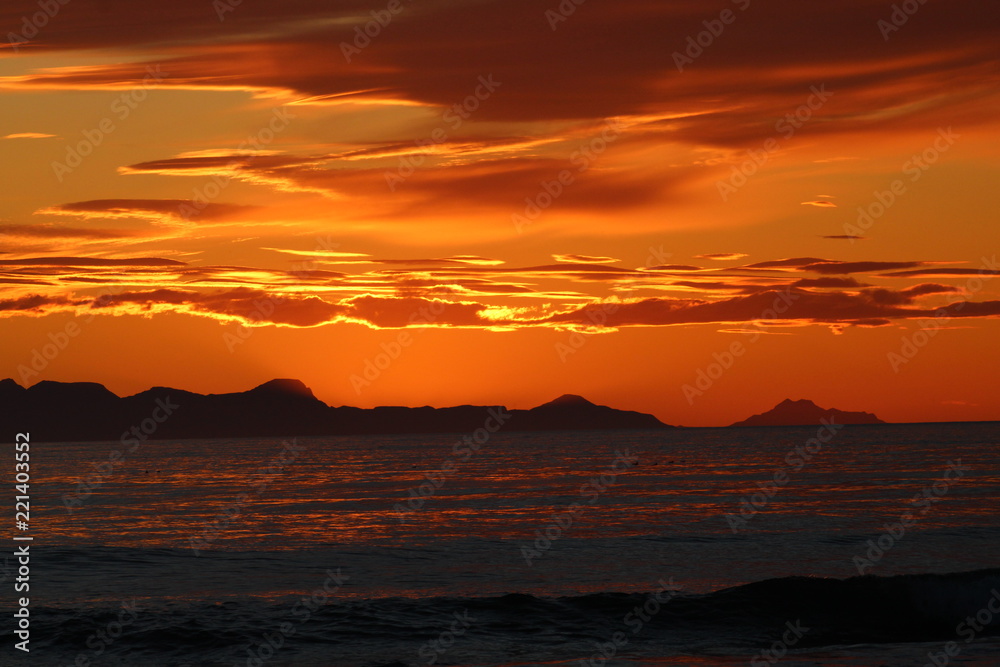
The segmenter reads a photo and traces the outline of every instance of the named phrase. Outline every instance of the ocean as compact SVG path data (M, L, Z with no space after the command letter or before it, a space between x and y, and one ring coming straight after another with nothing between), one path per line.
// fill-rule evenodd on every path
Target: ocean
M31 542L11 542L2 562L3 665L343 666L347 667L569 665L1000 665L1000 423L523 433L239 439L31 444ZM12 618L20 595L30 597L30 654L17 650ZM13 593L18 564L14 549L30 543L30 593ZM2 451L13 472L13 442Z

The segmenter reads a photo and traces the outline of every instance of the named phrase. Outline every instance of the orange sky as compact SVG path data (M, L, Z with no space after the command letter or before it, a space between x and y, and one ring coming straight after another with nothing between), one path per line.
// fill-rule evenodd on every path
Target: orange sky
M557 2L514 0L326 3L306 0L264 5L178 0L162 10L117 0L66 4L47 17L35 2L15 0L1 8L0 96L0 341L0 374L28 386L40 380L97 381L124 395L162 384L206 393L244 390L275 377L298 377L332 405L501 403L526 408L567 392L683 425L722 425L765 410L785 398L811 398L824 407L872 411L888 421L981 420L1000 418L996 344L1000 311L995 201L1000 136L997 33L973 1L922 4L913 16L894 15L890 2L625 1L584 3L564 17Z

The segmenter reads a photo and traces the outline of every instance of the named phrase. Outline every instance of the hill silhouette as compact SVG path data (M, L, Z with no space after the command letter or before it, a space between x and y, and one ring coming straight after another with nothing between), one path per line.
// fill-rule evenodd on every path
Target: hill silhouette
M784 426L807 425L820 425L822 418L840 424L881 424L886 423L878 418L873 414L865 412L851 412L834 409L824 409L809 400L794 400L786 399L769 411L754 415L745 420L731 424L735 427L754 426Z
M98 383L42 381L26 389L10 379L0 381L0 426L10 432L31 431L32 439L43 442L118 440L128 437L160 439L426 433L472 432L483 427L489 417L509 414L502 427L504 431L653 429L671 428L651 415L599 406L579 396L566 395L529 410L507 410L503 406L411 407L386 406L369 409L329 406L318 399L306 385L295 379L275 379L244 392L204 395L168 387L155 387L128 397L119 397Z

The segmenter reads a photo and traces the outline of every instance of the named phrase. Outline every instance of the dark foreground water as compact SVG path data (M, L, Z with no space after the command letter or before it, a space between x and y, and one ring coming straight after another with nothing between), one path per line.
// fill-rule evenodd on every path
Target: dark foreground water
M14 649L16 546L3 547L1 665L335 665L352 666L451 665L938 665L1000 665L1000 424L847 427L833 432L807 428L495 435L472 447L457 435L144 442L113 465L107 460L121 443L32 443L30 617L30 655ZM2 450L13 472L13 444Z

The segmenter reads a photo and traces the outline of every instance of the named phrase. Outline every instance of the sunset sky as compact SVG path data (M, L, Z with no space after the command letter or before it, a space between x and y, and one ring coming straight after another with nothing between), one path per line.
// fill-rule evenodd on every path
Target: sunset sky
M329 405L537 405L566 392L688 426L724 425L768 409L785 398L810 398L823 407L870 411L890 422L1000 419L1000 260L996 193L1000 170L1000 53L995 8L970 0L943 2L740 0L378 0L352 1L177 0L153 5L117 0L9 0L0 11L0 374L27 386L42 380L101 382L120 396L163 385L205 393L241 391L277 377L299 378Z

